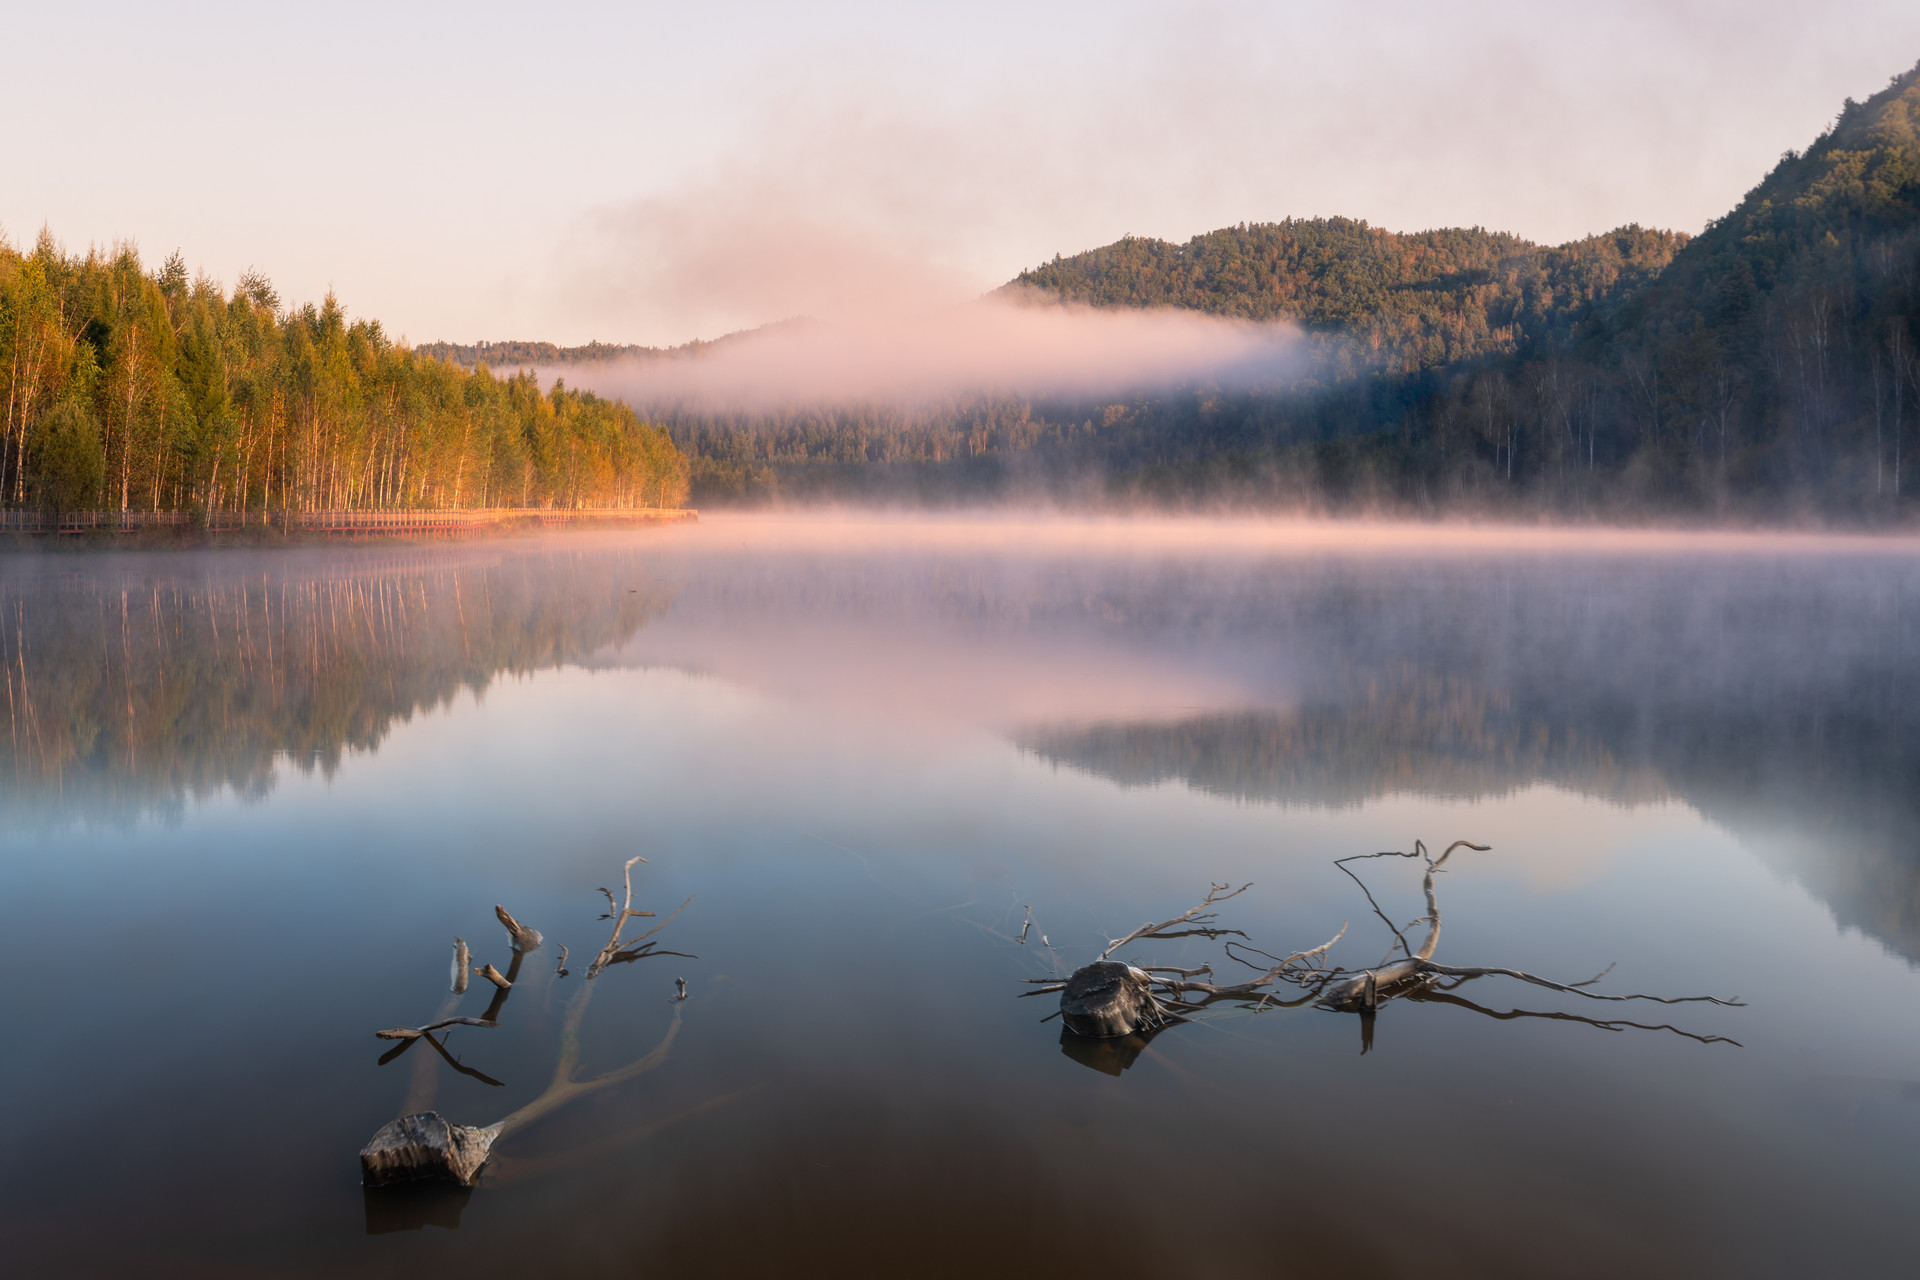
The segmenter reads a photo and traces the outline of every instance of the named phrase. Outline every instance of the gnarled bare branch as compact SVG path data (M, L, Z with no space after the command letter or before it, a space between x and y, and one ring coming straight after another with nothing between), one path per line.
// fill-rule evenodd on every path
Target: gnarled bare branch
M1513 968L1448 966L1434 961L1443 923L1434 882L1453 854L1461 848L1483 851L1490 847L1456 839L1437 858L1418 840L1411 852L1391 851L1349 856L1334 861L1362 890L1374 913L1393 934L1396 945L1379 965L1354 972L1324 964L1324 956L1347 933L1347 924L1326 943L1281 957L1239 941L1224 944L1227 957L1258 972L1243 983L1215 983L1211 966L1189 969L1172 966L1135 967L1108 960L1117 949L1138 939L1241 933L1217 926L1215 906L1247 890L1213 883L1205 901L1167 921L1146 924L1108 946L1099 959L1069 976L1021 980L1034 988L1022 995L1061 993L1063 1015L1072 1029L1095 1037L1129 1034L1136 1028L1153 1027L1221 1001L1253 1002L1253 1007L1297 1007L1311 1001L1325 1008L1366 1014L1363 1046L1371 1044L1371 1016L1382 1005L1402 996L1478 1005L1445 995L1461 983L1483 977L1503 976L1551 990L1607 1002L1645 1001L1664 1004L1704 1003L1741 1008L1739 999L1708 996L1665 997L1641 993L1613 995L1587 990L1611 973L1613 965L1583 982L1564 984ZM1421 859L1425 867L1422 884L1427 913L1404 927L1395 926L1363 881L1345 864L1375 858ZM1552 1017L1616 1030L1643 1024L1518 1011L1508 1016ZM1292 984L1305 992L1295 1000L1279 1000L1270 989L1277 981ZM1658 1026L1704 1043L1734 1042ZM1408 931L1424 923L1427 931L1416 946ZM1264 970L1250 955L1272 962Z
M1110 944L1099 956L1099 960L1105 961L1119 948L1134 940L1149 937L1170 937L1202 935L1212 937L1239 930L1218 930L1205 926L1175 934L1165 932L1180 924L1200 925L1217 917L1217 913L1207 909L1242 894L1251 886L1251 882L1229 892L1230 884L1213 884L1205 900L1188 911L1171 919L1157 923L1148 923Z
M1737 998L1721 998L1709 996L1664 997L1637 993L1622 995L1606 995L1582 989L1599 978L1576 984L1562 984L1514 969L1499 967L1459 967L1442 965L1429 961L1423 965L1423 971L1439 975L1468 979L1486 976L1504 976L1542 987L1595 1000L1619 1002L1641 1000L1666 1004L1707 1003L1728 1007L1745 1007L1745 1003Z

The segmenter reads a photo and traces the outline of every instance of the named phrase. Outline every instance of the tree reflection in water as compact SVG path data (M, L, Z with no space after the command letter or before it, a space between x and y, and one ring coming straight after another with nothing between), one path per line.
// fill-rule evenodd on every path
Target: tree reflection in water
M0 595L0 812L16 819L73 814L131 817L228 790L248 798L266 794L281 760L331 775L348 751L373 751L396 722L447 703L463 689L479 694L497 678L580 661L624 641L666 609L672 599L639 553L437 551L222 557L160 566L120 556L78 575L53 559L6 564Z

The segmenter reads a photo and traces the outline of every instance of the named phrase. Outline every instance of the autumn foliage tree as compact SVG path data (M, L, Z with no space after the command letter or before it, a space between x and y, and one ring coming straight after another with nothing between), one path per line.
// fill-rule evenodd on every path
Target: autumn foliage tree
M502 378L432 359L389 339L377 321L351 319L332 294L317 305L285 307L268 279L249 270L230 293L205 276L192 276L178 253L150 272L130 244L72 256L43 231L31 251L0 242L0 495L6 505L119 510L286 511L484 507L623 507L679 505L687 495L687 464L664 431L641 420L626 406L556 384L544 391L531 373Z

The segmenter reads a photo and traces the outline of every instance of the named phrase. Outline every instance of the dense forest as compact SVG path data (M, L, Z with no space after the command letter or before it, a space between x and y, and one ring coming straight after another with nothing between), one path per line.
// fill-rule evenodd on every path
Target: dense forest
M442 341L417 345L415 354L425 358L450 362L469 368L545 367L595 363L619 359L647 358L662 353L661 349L627 344L613 344L594 341L584 345L570 347L542 341L483 341L471 344L461 344Z
M555 383L545 394L531 374L496 379L484 367L468 370L396 344L372 320L351 320L331 294L320 305L284 306L266 277L249 271L230 294L204 276L192 276L177 253L149 272L132 246L68 255L44 230L30 252L0 242L0 493L5 505L59 509L249 511L423 508L676 506L686 497L686 464L664 430L641 421L629 407Z
M1174 307L1300 324L1314 353L1309 374L1284 389L1248 391L1201 385L1103 403L988 397L929 410L864 405L735 416L661 413L693 460L696 496L707 502L778 496L961 499L1036 494L1088 502L1231 503L1409 510L1534 509L1612 514L1651 510L1885 519L1913 500L1914 420L1920 391L1920 67L1864 103L1851 102L1806 152L1789 152L1738 207L1694 237L1630 227L1550 249L1479 229L1397 234L1342 219L1239 225L1178 245L1138 237L1030 269L1006 287L1016 295L1106 307Z
M1096 306L1178 307L1258 321L1284 319L1299 322L1333 360L1322 359L1319 376L1339 381L1366 374L1402 375L1516 351L1525 340L1565 340L1579 322L1598 316L1658 276L1687 240L1684 235L1632 226L1551 249L1479 228L1397 234L1344 218L1239 226L1199 236L1181 246L1138 237L1023 272L1006 290L1036 290L1049 297Z

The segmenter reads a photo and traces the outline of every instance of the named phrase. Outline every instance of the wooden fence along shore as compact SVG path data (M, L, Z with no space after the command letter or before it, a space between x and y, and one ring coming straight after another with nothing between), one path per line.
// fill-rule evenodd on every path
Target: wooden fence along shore
M336 537L445 537L476 536L512 528L549 528L575 524L671 523L697 520L696 510L675 508L494 508L461 510L208 512L204 516L188 511L75 511L56 514L35 510L0 511L0 533L75 534L94 532L135 533L151 529L201 529L214 533L258 529Z

